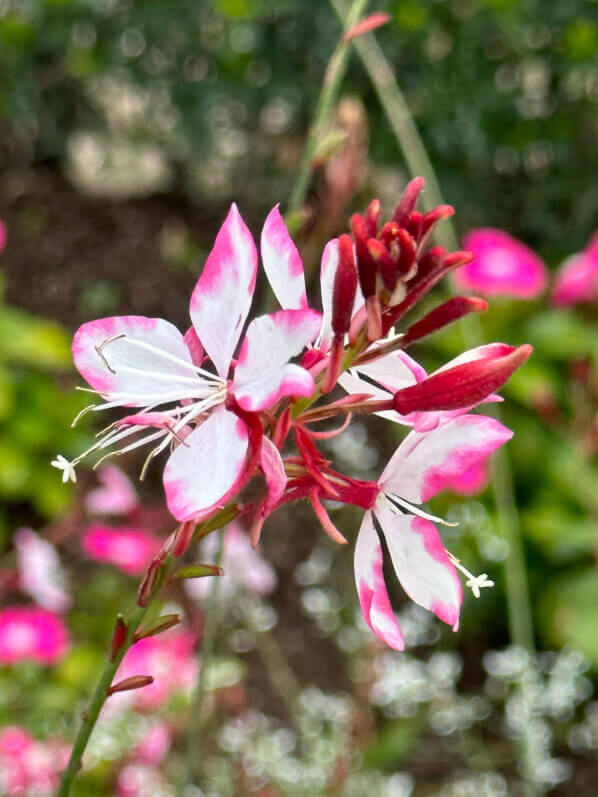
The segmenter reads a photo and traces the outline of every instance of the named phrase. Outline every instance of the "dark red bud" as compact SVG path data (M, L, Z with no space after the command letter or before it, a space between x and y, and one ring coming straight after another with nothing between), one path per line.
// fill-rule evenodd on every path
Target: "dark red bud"
M381 241L372 238L368 242L368 248L371 258L376 264L378 273L379 273L386 288L392 292L395 288L398 277L396 262L395 263L384 245Z
M157 618L136 632L134 636L134 641L136 642L143 638L145 638L159 634L180 623L181 621L180 615L176 614L168 614Z
M416 177L408 184L394 212L393 219L399 226L404 227L406 226L412 213L419 195L424 185L424 179L421 177Z
M172 548L172 555L178 558L184 555L187 550L192 539L197 525L193 522L188 521L183 523L177 528Z
M358 276L354 258L353 242L350 236L346 234L340 236L338 244L339 248L339 260L335 275L333 289L331 326L335 336L342 337L349 330L357 287Z
M414 342L473 312L482 312L486 310L488 305L486 301L480 298L470 297L454 297L432 310L419 321L409 327L403 339L404 345Z
M162 561L159 557L155 557L150 564L140 585L138 591L137 605L142 607L146 606L154 590L158 586L162 571Z
M327 394L333 389L337 382L341 371L345 350L342 338L335 337L332 342L329 361L326 377L321 387L322 394Z
M486 358L460 364L432 375L416 384L398 391L394 396L394 406L399 414L405 415L415 411L441 411L472 407L481 402L504 384L514 371L524 363L534 350L530 344L524 344L504 355Z
M454 215L455 212L453 207L449 205L440 205L425 214L422 219L422 231L425 235L438 221L449 218Z
M351 220L351 224L357 258L357 267L360 286L365 299L375 294L376 288L376 273L375 266L372 262L368 251L367 242L369 237L364 219L356 213Z
M422 235L423 227L423 215L418 211L414 210L406 226L408 230L412 236L416 241L419 241Z
M109 661L114 662L126 638L127 632L127 626L121 614L118 614L117 617L110 647Z
M385 246L386 248L390 250L391 243L396 240L398 236L401 229L394 221L386 223L381 230L379 238Z
M408 273L412 266L414 261L416 248L414 240L406 230L401 228L398 232L398 239L400 247L400 253L398 263L398 267L399 273L404 274Z
M419 258L418 265L418 274L421 276L428 274L438 269L439 266L444 262L445 254L445 250L440 246L434 246L429 249Z
M365 222L367 231L370 237L376 237L377 233L381 209L381 204L379 199L374 199L370 204L365 215Z
M128 691L138 689L149 685L153 683L155 679L151 676L145 675L136 675L124 679L109 687L107 691L108 697L117 692Z
M470 263L474 258L474 253L467 251L459 251L447 254L446 254L443 260L443 265L448 269L453 269Z

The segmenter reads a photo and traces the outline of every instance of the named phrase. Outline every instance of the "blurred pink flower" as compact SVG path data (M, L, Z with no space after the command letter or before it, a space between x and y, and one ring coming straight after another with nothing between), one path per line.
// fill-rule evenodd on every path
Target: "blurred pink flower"
M138 499L134 488L131 482L124 472L114 465L108 465L98 469L98 479L102 486L90 491L85 499L86 510L91 514L127 515L138 507Z
M472 231L465 236L464 248L471 251L475 256L474 260L457 270L454 275L455 284L458 290L471 290L489 296L504 295L521 299L534 299L543 292L547 283L547 269L542 260L528 247L502 230L490 228L480 228Z
M249 536L238 523L232 521L224 531L224 548L220 565L224 570L219 594L222 599L230 598L238 589L245 588L248 592L269 595L277 586L277 577L273 568L252 546ZM188 579L185 584L188 594L195 598L201 599L210 593L212 586L212 579L208 578ZM200 547L199 560L209 564L214 563L218 542L217 536L213 534L205 538Z
M484 460L475 464L447 485L447 489L456 494L466 497L473 496L478 494L487 487L490 479L488 468L488 463Z
M5 223L0 220L0 252L5 248L7 240L7 229Z
M0 610L0 665L12 665L18 662L27 660L36 662L41 665L53 665L66 653L69 643L68 633L61 617L40 607L30 606L13 606Z
M136 763L131 763L124 767L120 772L117 779L115 789L115 797L147 797L147 795L163 794L170 793L170 791L162 776L157 770L150 766Z
M558 270L554 282L552 294L552 302L554 306L561 307L572 306L579 303L598 303L598 233L595 233L584 251L576 254L565 260Z
M112 564L130 575L140 575L151 559L160 549L162 541L145 530L127 526L114 527L97 524L88 527L82 538L81 544L84 551L90 558Z
M55 546L40 537L31 529L23 527L19 529L14 536L17 555L19 574L19 585L21 589L31 595L39 605L49 610L61 613L67 610L71 604L71 597L67 590L66 576L60 562Z
M156 765L160 763L166 755L169 749L171 743L172 737L168 724L158 721L151 725L142 739L133 751L133 756L135 760L148 765Z
M58 775L67 763L69 751L67 746L57 741L38 742L23 728L16 726L7 726L0 729L0 793L6 797L26 797L26 795L43 795L53 793L58 785Z
M194 636L191 632L178 630L142 639L133 645L125 656L114 678L114 683L135 675L152 675L155 682L141 689L113 694L108 702L110 706L117 701L122 704L129 705L133 703L136 707L152 709L163 703L173 692L190 690L196 680L199 664L194 654Z

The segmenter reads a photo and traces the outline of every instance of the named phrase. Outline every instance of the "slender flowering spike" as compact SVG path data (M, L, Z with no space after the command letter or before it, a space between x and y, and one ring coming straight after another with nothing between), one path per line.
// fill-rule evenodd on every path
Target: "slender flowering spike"
M458 630L462 592L455 566L468 576L467 583L478 597L480 588L491 584L485 574L477 578L464 569L445 549L432 521L444 522L422 510L419 505L453 482L455 478L485 458L509 439L513 434L494 419L465 414L430 432L422 434L412 431L401 444L387 465L378 481L379 492L363 519L355 548L355 579L363 615L370 628L392 648L404 649L403 638L390 604L383 574L382 550L378 536L383 535L396 574L405 591L413 601L435 613L442 620Z
M455 273L454 280L459 290L474 290L489 296L505 295L521 299L533 299L540 295L545 289L549 277L545 264L535 253L521 242L499 229L486 228L472 231L464 239L465 248L474 254L474 260Z
M450 410L474 406L492 394L505 383L512 373L528 359L533 349L528 343L516 348L511 348L510 352L501 356L463 363L446 370L440 371L417 384L398 391L394 397L394 406L400 414L405 415L415 411L429 411Z
M449 324L473 312L484 312L488 306L485 300L472 297L454 297L431 311L420 320L409 327L403 340L404 345L414 342L445 327Z

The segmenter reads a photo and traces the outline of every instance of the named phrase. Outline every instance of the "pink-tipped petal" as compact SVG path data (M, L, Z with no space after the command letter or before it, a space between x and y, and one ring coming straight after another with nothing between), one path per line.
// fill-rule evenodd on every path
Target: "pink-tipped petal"
M255 286L257 267L257 252L252 236L234 203L221 228L191 297L190 308L191 319L198 337L221 377L227 376L231 361L249 311Z
M263 266L272 289L282 308L287 309L308 309L307 301L303 265L298 251L288 232L277 205L271 211L265 221L261 236L261 253Z
M320 275L322 308L322 321L318 344L318 348L323 351L328 351L333 340L332 319L334 285L336 272L339 261L339 239L333 239L326 244L322 254ZM364 303L362 292L358 284L351 314L353 316Z
M410 432L398 448L384 470L379 480L381 489L413 503L423 503L444 488L479 461L487 457L512 437L512 432L496 420L488 417L469 414L458 417L427 433Z
M271 406L282 397L287 395L310 396L314 389L313 376L302 367L289 363L290 358L300 353L316 336L320 328L321 314L311 310L283 310L274 314L261 316L250 323L240 353L233 380L233 392L240 406L247 411L257 411Z
M459 624L459 616L462 599L462 590L460 581L454 568L448 557L434 524L427 520L415 516L395 513L385 502L379 502L374 510L384 534L394 569L403 589L414 602L434 613L456 631Z
M169 511L178 521L186 521L205 515L207 511L224 503L243 476L248 448L248 436L247 427L237 416L220 406L176 448L168 460L164 472L164 484Z
M533 299L540 295L546 287L548 274L545 264L535 253L521 242L501 230L490 228L473 230L465 237L464 248L474 253L474 259L456 271L454 277L455 282L459 289L472 290L489 296L504 295L522 299Z
M193 364L182 335L175 326L162 319L139 316L122 316L101 319L83 324L75 334L72 346L73 357L76 367L89 384L109 400L120 400L128 406L142 406L152 403L152 396L181 388L188 391L193 388L194 375L192 370L182 363ZM173 362L172 356L183 362Z
M279 451L269 438L263 436L260 451L260 465L265 477L268 490L268 495L263 510L266 514L277 503L284 493L287 482L287 475Z
M367 511L364 516L358 535L355 547L354 562L355 580L361 608L366 623L379 638L392 648L398 650L404 650L404 640L390 603L383 575L383 557L381 545L374 527L371 512Z

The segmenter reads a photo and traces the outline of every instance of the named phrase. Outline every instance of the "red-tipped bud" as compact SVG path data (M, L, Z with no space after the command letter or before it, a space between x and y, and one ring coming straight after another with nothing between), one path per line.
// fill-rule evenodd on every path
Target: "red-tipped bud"
M381 209L381 204L379 199L374 199L369 205L365 215L365 222L368 233L370 237L376 237L377 235L379 221Z
M154 682L154 677L147 675L136 675L124 679L109 687L107 691L108 697L117 692L128 691L138 689L150 685Z
M367 314L367 337L370 342L373 342L379 339L382 335L382 326L381 307L378 297L374 295L368 298L365 305Z
M345 350L342 338L335 337L332 342L330 356L326 376L321 388L323 394L329 393L335 386L341 371Z
M524 344L503 355L474 360L435 373L417 384L398 391L394 396L394 406L399 414L405 415L415 411L442 411L473 407L482 401L503 385L515 370L527 360L533 350L532 345Z
M416 177L408 184L401 199L396 207L393 219L399 226L404 227L407 225L415 206L418 197L424 185L424 179L421 177Z
M467 251L459 251L447 254L443 257L443 266L450 270L470 263L474 258L474 253Z
M454 297L432 310L419 321L413 324L407 331L403 340L404 345L414 342L473 312L482 312L486 310L488 305L485 300L473 297Z
M117 617L110 647L109 661L114 662L126 638L127 632L127 626L121 614L118 614Z
M408 230L412 236L416 241L419 241L422 235L423 227L423 215L418 211L414 210L406 226Z
M369 237L364 219L360 215L356 214L351 218L351 224L357 258L357 267L360 286L365 299L375 294L376 288L376 274L375 267L371 260L368 249L367 244Z
M169 614L158 617L147 625L137 631L134 636L134 641L136 642L143 638L145 638L159 634L177 625L181 622L181 617L177 614Z
M391 293L394 289L398 278L397 267L383 243L373 238L368 241L368 248L370 256L375 264L385 286Z
M195 564L182 567L175 573L173 577L178 579L199 578L211 576L220 576L224 574L224 570L219 566L208 564Z
M188 521L181 524L176 530L172 548L172 555L178 558L184 555L187 550L192 539L196 528L196 523Z
M440 246L434 246L426 251L419 260L418 267L418 275L421 276L428 274L437 270L444 261L445 255L445 250Z
M373 31L387 23L390 19L390 15L385 12L374 12L367 17L361 20L345 32L343 36L343 42L347 42L357 37Z
M152 560L140 585L138 591L137 605L143 607L147 605L154 590L158 589L162 581L163 575L162 559L158 556Z
M400 274L407 274L410 270L414 262L416 248L414 240L409 233L405 229L401 228L398 232L398 240L400 247L400 253L398 263L398 270Z
M441 220L449 218L454 215L455 212L453 207L449 205L440 205L425 214L422 219L422 232L424 235L427 233Z
M358 276L354 258L353 245L351 237L345 234L340 236L338 243L339 249L339 260L334 281L333 290L331 326L336 337L343 337L349 329L357 287Z
M393 221L385 223L381 231L379 238L390 252L392 243L395 242L399 235L401 228ZM397 244L397 253L400 247Z

